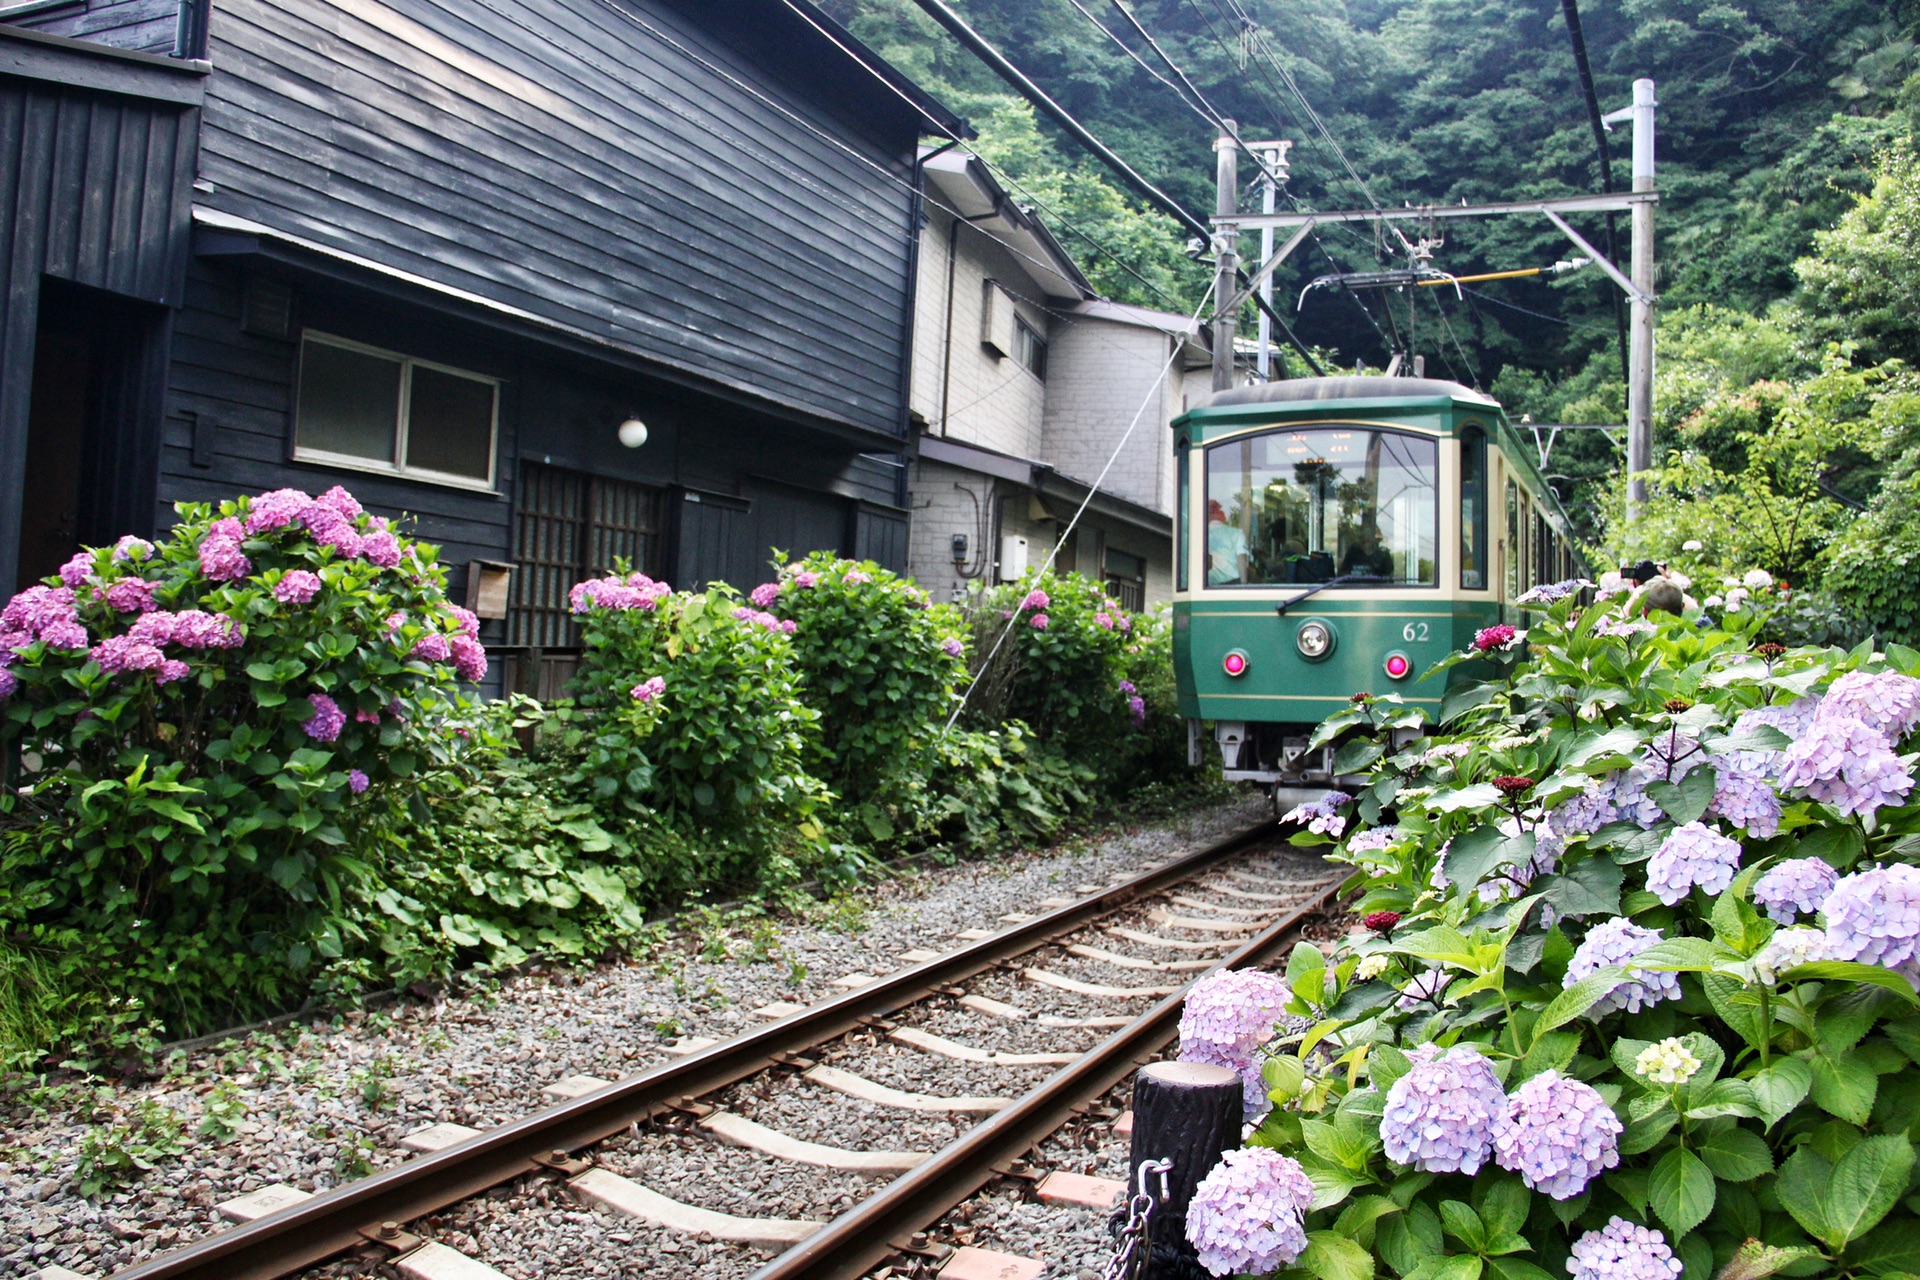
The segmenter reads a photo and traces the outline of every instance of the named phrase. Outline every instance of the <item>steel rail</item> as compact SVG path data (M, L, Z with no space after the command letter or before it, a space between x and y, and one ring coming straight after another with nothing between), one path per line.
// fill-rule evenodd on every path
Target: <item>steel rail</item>
M910 1234L924 1230L997 1176L1070 1118L1076 1107L1107 1092L1155 1054L1175 1035L1184 996L1175 992L1090 1052L852 1209L827 1224L752 1275L751 1280L856 1280L891 1256L904 1251ZM1272 958L1293 940L1305 920L1324 910L1337 895L1341 883L1336 880L1205 972L1242 967Z
M1239 852L1275 829L1265 822L1150 871L938 958L915 965L731 1039L656 1066L586 1095L528 1115L451 1146L328 1191L275 1213L217 1233L114 1275L117 1280L277 1280L367 1241L383 1222L407 1223L537 1169L554 1154L588 1147L683 1102L748 1078L808 1048L824 1043L1077 930L1142 896L1156 892Z

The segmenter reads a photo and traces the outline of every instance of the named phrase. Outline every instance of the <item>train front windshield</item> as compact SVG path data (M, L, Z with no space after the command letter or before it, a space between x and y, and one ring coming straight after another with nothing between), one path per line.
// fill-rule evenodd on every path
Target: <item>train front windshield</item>
M1206 583L1212 587L1257 586L1324 582L1342 576L1357 587L1438 585L1437 444L1430 438L1361 427L1282 430L1223 442L1206 449Z

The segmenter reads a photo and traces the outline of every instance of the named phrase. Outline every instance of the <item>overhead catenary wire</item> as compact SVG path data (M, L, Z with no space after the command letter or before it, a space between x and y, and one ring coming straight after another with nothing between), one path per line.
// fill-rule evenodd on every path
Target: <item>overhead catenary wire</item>
M1614 191L1611 161L1603 115L1600 109L1577 0L1561 0L1562 13L1566 25L1598 158L1603 192ZM1622 299L1617 292L1609 290L1612 302L1622 379L1627 378L1629 361L1627 322ZM1606 216L1607 252L1611 260L1618 261L1617 217L1610 211Z

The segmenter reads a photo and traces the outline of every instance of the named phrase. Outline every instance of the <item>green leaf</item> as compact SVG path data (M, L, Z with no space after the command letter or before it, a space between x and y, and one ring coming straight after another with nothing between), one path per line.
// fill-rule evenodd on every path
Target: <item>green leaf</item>
M1819 1259L1819 1251L1809 1247L1782 1247L1766 1244L1755 1238L1747 1238L1716 1276L1714 1280L1762 1280L1797 1262Z
M1336 753L1332 768L1335 775L1350 775L1359 773L1381 756L1385 748L1377 741L1365 737L1348 740Z
M1444 1242L1437 1214L1424 1202L1415 1202L1405 1212L1380 1219L1376 1228L1375 1249L1382 1260L1404 1276L1443 1251Z
M1836 1252L1867 1233L1887 1214L1902 1191L1914 1160L1913 1146L1903 1138L1884 1135L1864 1139L1833 1164L1809 1146L1801 1146L1783 1165L1775 1187L1782 1205L1803 1228Z
M1754 1049L1758 1051L1767 1035L1762 1015L1760 994L1730 975L1709 973L1700 976L1701 985L1715 1012Z
M1805 1099L1813 1084L1813 1070L1807 1063L1798 1058L1784 1057L1775 1060L1767 1067L1757 1072L1748 1082L1752 1090L1758 1109L1769 1130L1789 1114Z
M1811 1095L1816 1104L1833 1115L1862 1127L1868 1123L1878 1089L1878 1078L1868 1065L1852 1057L1835 1058L1824 1052L1817 1052L1813 1058Z
M1729 1182L1745 1182L1772 1172L1774 1167L1772 1154L1764 1139L1750 1131L1735 1126L1708 1133L1697 1145L1697 1154L1716 1177Z
M1524 1259L1509 1257L1496 1257L1488 1260L1488 1266L1497 1280L1557 1280L1550 1273L1535 1264Z
M1676 824L1683 824L1699 820L1711 802L1716 784L1716 775L1713 769L1703 764L1690 769L1678 784L1661 781L1650 782L1646 786L1647 793Z
M1399 1048L1383 1043L1377 1043L1368 1048L1368 1077L1377 1089L1384 1091L1411 1069L1411 1060Z
M1488 1231L1493 1234L1518 1231L1525 1225L1532 1195L1518 1178L1489 1178L1483 1176L1475 1181L1475 1206Z
M1444 1200L1438 1207L1444 1231L1458 1240L1468 1249L1477 1253L1485 1251L1488 1233L1478 1214L1466 1203L1456 1200Z
M1841 1263L1848 1269L1882 1275L1892 1272L1920 1273L1920 1221L1906 1217L1888 1220L1848 1246Z
M1714 1175L1700 1158L1684 1148L1676 1147L1660 1160L1651 1171L1648 1187L1649 1207L1668 1228L1675 1239L1684 1235L1705 1220L1713 1208L1716 1192Z
M1532 833L1523 833L1520 839L1509 839L1495 824L1489 823L1453 839L1444 861L1445 874L1453 885L1465 888L1476 886L1497 866L1514 865L1534 855Z
M1383 1217L1401 1212L1400 1206L1388 1197L1375 1195L1356 1198L1343 1208L1331 1229L1364 1245L1374 1240L1376 1223Z
M1910 1003L1920 1004L1920 995L1906 978L1882 966L1843 961L1819 961L1794 967L1779 974L1782 983L1812 980L1828 981L1837 979L1876 985L1901 996Z
M1306 1247L1294 1264L1296 1268L1320 1280L1372 1280L1374 1273L1373 1255L1347 1236L1335 1230L1308 1232Z
M1559 993L1542 1011L1534 1027L1533 1037L1535 1044L1547 1032L1583 1016L1591 1007L1625 980L1625 971L1617 966L1606 966Z
M1624 871L1610 857L1593 856L1583 859L1561 874L1545 878L1535 887L1543 899L1568 916L1593 915L1606 916L1620 914Z
M1489 783L1481 783L1454 790L1440 792L1426 799L1423 803L1429 811L1441 813L1452 812L1464 809L1488 809L1498 804L1502 798L1501 793Z
M1507 1082L1509 1088L1547 1070L1564 1071L1578 1051L1582 1038L1579 1032L1555 1031L1537 1038L1524 1056L1517 1071Z
M1621 727L1601 733L1584 735L1574 743L1562 760L1562 767L1576 768L1615 757L1637 753L1643 744L1641 735L1631 728Z
M1482 1260L1476 1256L1466 1255L1427 1256L1406 1274L1406 1280L1480 1280L1483 1268Z

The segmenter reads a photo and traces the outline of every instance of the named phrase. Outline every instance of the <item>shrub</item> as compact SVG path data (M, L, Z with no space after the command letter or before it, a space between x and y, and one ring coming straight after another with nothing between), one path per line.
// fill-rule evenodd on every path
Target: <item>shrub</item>
M572 783L613 821L657 819L668 828L711 845L707 865L701 878L718 883L755 880L771 885L793 880L802 864L826 854L822 824L830 793L806 768L817 751L819 713L802 702L788 623L744 604L725 584L712 584L706 593L676 593L640 573L579 583L573 590L574 610L582 616L584 660L575 682L584 716L570 738L582 751Z
M13 832L0 863L0 917L27 948L66 950L75 937L121 995L144 1001L164 1026L185 1029L282 1003L312 973L315 960L344 954L338 904L365 866L350 850L352 830L392 814L420 773L452 767L467 747L444 723L460 706L457 682L485 674L474 617L448 602L432 549L411 543L337 487L318 498L286 489L220 506L181 505L176 526L156 544L134 537L74 556L57 578L21 591L0 614L0 735L15 754L0 812Z
M1029 574L1020 581L985 593L976 607L974 668L988 686L998 679L1005 685L1004 716L1027 724L1038 738L1091 763L1109 756L1113 742L1132 728L1133 712L1121 683L1128 677L1126 645L1134 620L1106 595L1101 584L1076 574ZM991 667L994 662L1008 662L1011 671L998 677ZM996 646L1005 656L994 657Z
M1297 1163L1314 1185L1311 1205L1286 1210L1305 1242L1261 1260L1303 1276L1537 1280L1549 1275L1902 1275L1920 1267L1920 1213L1910 1198L1920 1061L1920 870L1911 865L1920 823L1904 741L1920 721L1920 653L1749 647L1749 634L1633 618L1622 604L1546 593L1536 623L1508 648L1489 643L1497 668L1486 681L1449 694L1440 736L1394 751L1387 728L1422 718L1389 698L1369 699L1321 726L1321 741L1349 734L1375 765L1357 797L1329 796L1296 840L1351 864L1363 930L1330 951L1298 945L1287 967L1294 1027L1269 1041L1270 1015L1235 1061L1274 1105L1250 1140ZM1231 1204L1202 1214L1198 1230L1210 1240L1234 1222ZM1440 666L1487 657L1473 648Z
M930 736L933 758L929 780L930 803L927 823L934 834L956 849L971 852L1004 850L1009 844L1037 843L1055 836L1077 815L1092 806L1096 772L1036 743L1029 732L1017 722L992 730L970 730L958 726L944 735Z
M954 707L955 687L964 672L957 620L950 608L932 606L926 594L911 583L869 561L856 563L822 552L781 568L777 579L753 590L750 603L793 625L791 643L801 699L821 716L812 771L836 790L843 819L857 818L864 837L884 842L918 825L932 742Z

